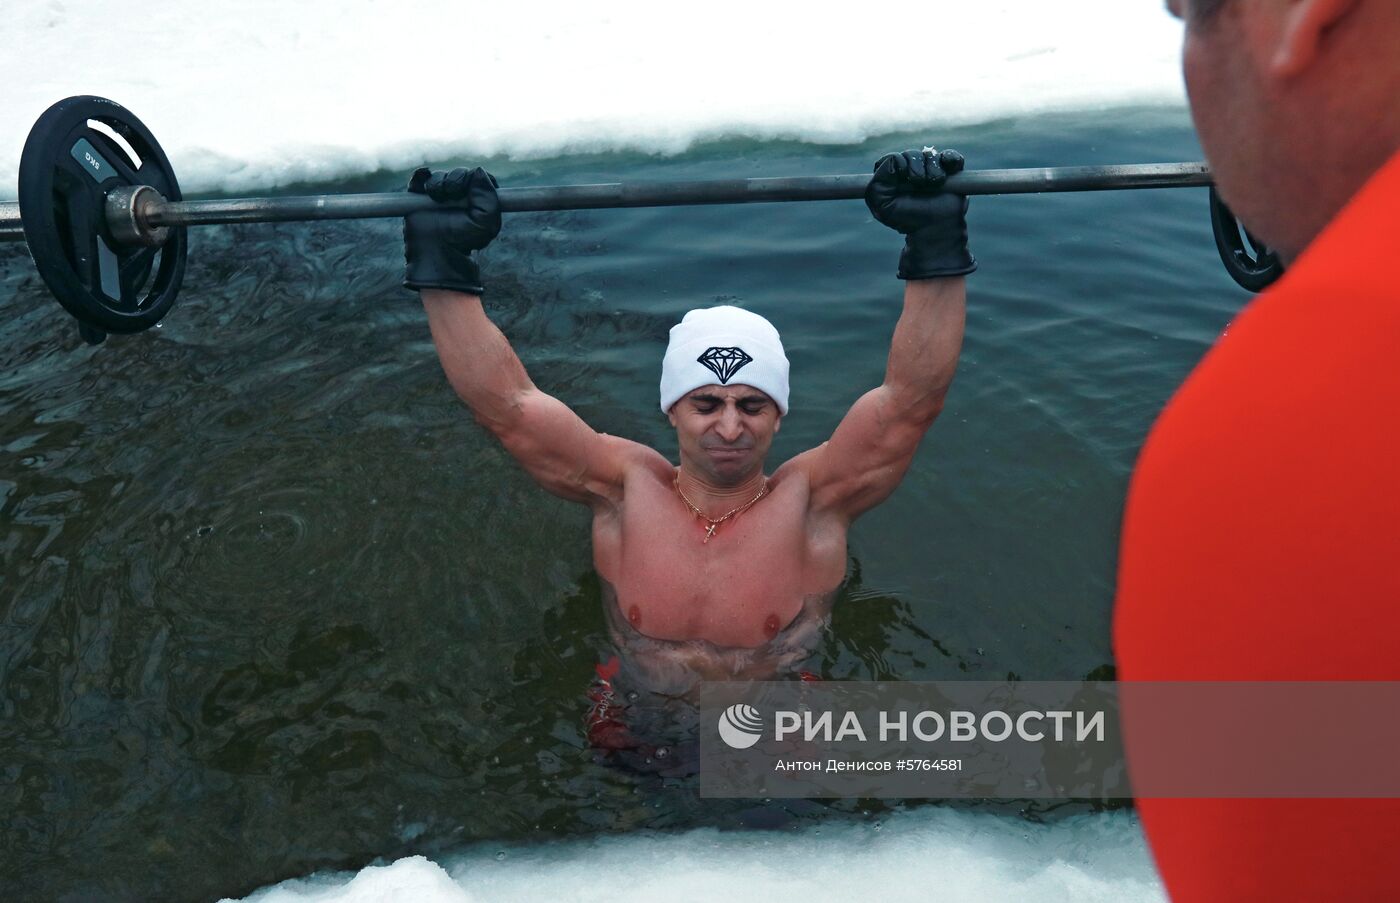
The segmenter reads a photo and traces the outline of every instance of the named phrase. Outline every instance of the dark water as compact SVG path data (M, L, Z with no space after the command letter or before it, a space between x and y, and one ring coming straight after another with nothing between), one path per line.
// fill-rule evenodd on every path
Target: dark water
M583 694L606 641L584 510L544 495L478 430L442 378L418 301L402 289L398 224L366 222L196 229L183 297L162 328L90 349L48 295L20 245L0 249L0 842L0 898L209 900L324 868L357 868L379 857L440 853L483 838L516 844L556 836L700 826L795 826L903 806L895 801L724 804L699 799L687 782L636 776L596 764L582 737ZM1157 410L1247 297L1224 276L1211 241L1203 189L973 199L969 226L982 269L971 280L966 348L953 392L900 491L851 532L851 577L819 661L826 677L1075 679L1110 665L1109 624L1119 516L1131 463ZM601 430L676 449L655 402L667 328L689 307L734 302L768 315L782 331L793 366L792 410L775 445L775 463L828 437L847 405L879 380L900 301L898 237L872 222L859 202L514 215L485 259L489 307L537 381ZM978 167L1198 160L1185 113L1121 112L997 122L938 136ZM491 165L506 184L853 172L927 137L899 135L851 148L723 140L677 158L613 155ZM383 173L318 190L391 190L404 175Z

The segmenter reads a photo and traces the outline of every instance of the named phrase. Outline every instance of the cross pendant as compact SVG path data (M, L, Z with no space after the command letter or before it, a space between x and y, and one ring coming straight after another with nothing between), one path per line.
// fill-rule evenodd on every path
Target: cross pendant
M706 536L702 543L703 544L707 544L709 539L713 536L718 525L717 523L709 524Z

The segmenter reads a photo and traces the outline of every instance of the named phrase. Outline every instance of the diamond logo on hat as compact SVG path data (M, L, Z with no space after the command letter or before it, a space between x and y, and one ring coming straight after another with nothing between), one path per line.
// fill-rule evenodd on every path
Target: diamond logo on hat
M719 378L720 384L724 385L733 377L736 372L754 360L743 349L736 347L711 347L698 357L697 361L715 373Z

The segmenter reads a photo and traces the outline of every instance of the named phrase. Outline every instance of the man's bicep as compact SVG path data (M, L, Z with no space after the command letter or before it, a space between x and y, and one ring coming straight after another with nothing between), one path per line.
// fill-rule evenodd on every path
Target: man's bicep
M623 477L630 462L646 452L657 453L635 442L599 433L586 424L574 411L558 399L533 388L516 399L514 411L508 425L497 434L504 447L543 488L566 499L591 504L601 500L620 501Z
M851 408L826 443L794 459L794 464L806 471L810 484L813 510L835 513L851 520L885 500L901 481L932 419L911 417L907 408L896 405L893 394L882 386L865 393Z

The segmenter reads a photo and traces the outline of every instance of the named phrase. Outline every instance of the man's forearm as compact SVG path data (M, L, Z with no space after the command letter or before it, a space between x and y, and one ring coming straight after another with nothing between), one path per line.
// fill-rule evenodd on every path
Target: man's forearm
M885 387L900 408L916 411L931 420L940 410L954 375L963 339L965 316L965 276L906 281L904 309L895 329L888 360Z
M449 290L425 289L420 293L427 313L433 340L449 382L481 423L493 432L499 434L508 428L520 410L519 400L535 387L503 333L486 316L479 296Z

